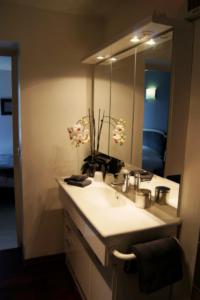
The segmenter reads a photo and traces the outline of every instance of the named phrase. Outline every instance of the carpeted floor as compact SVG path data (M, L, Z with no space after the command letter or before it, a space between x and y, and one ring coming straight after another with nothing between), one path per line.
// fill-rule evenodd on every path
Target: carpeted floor
M24 264L22 257L21 251L18 247L17 249L6 250L0 251L0 299L3 300L62 300L82 300L77 290L70 274L65 266L64 255L56 256L50 259L40 260L36 260L37 263Z
M0 188L0 250L14 248L18 247L17 246L16 223L15 212L14 194L14 190L11 188Z

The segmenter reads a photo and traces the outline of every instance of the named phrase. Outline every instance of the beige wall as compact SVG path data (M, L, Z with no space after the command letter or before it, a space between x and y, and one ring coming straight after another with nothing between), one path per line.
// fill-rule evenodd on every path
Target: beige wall
M196 21L193 65L192 79L190 103L190 107L188 127L187 135L186 150L185 165L184 172L181 204L180 211L180 215L183 221L181 233L181 242L185 253L188 270L188 281L189 287L185 284L185 288L191 288L192 278L193 278L199 231L200 221L200 205L199 182L200 158L200 140L199 136L200 128L200 86L199 82L200 74L200 20ZM180 299L188 299L186 295Z
M90 67L80 64L81 59L89 53L101 40L103 29L101 21L91 18L79 17L17 6L0 5L0 39L19 42L20 54L21 100L22 124L22 162L23 190L24 236L25 258L58 253L63 251L62 225L62 213L58 199L55 177L75 172L87 147L82 147L78 152L71 146L66 134L66 129L85 113L90 103L90 84L91 76Z
M190 89L192 68L193 36L193 25L188 22L177 22L174 30L173 37L172 62L171 73L171 83L170 87L171 89L170 93L171 97L170 102L170 109L168 127L167 152L166 159L165 172L165 176L170 175L174 175L178 174L183 175L185 153L185 149L187 129L189 109L190 97ZM186 39L189 42L185 43Z

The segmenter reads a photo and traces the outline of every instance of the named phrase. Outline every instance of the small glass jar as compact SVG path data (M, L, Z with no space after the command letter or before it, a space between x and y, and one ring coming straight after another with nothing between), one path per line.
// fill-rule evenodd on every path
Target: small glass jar
M137 189L135 192L135 203L136 207L144 209L145 208L146 208L150 207L151 203L151 191L148 189Z
M109 173L106 173L105 179L105 183L107 183L109 185L113 182L114 178L113 174Z

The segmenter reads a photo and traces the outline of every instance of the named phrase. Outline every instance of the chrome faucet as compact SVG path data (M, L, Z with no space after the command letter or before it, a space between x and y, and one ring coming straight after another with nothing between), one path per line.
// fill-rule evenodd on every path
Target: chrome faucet
M140 172L135 172L134 177L134 187L135 189L139 189L140 188L141 176Z
M124 176L124 183L122 187L122 192L127 192L128 191L129 181L129 173L125 173Z

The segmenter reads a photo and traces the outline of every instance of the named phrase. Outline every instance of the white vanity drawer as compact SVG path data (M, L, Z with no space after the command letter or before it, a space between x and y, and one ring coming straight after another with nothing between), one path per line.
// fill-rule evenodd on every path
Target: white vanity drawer
M106 248L102 241L100 240L91 228L87 225L85 221L77 210L76 208L71 201L72 201L70 197L65 192L61 190L61 200L64 196L65 201L62 201L65 212L65 222L67 222L67 217L69 216L83 236L93 251L100 261L104 267L106 264Z
M106 282L103 277L98 270L95 264L92 260L83 246L77 235L77 234L69 220L69 216L68 212L65 212L65 216L64 237L65 244L66 262L77 284L80 291L83 296L83 299L92 300L100 300L104 299L108 300L112 300L112 290Z

